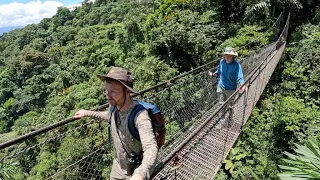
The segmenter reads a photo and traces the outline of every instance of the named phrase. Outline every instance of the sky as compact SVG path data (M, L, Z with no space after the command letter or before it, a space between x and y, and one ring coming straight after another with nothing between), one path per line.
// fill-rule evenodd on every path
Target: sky
M81 5L82 0L0 0L0 28L6 27L25 26L28 24L38 23L44 18L49 18L53 16L56 12L58 7L62 6L67 7L71 7L75 5Z

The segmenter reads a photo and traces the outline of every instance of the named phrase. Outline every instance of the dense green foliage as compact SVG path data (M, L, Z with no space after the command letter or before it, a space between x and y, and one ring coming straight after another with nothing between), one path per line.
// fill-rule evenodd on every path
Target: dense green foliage
M105 73L110 66L120 66L130 69L135 76L135 88L141 90L210 61L216 60L223 47L228 45L240 49L239 54L246 54L254 48L262 47L274 40L269 38L271 34L269 28L281 11L287 12L292 8L291 27L292 34L285 55L273 76L263 96L263 100L258 104L235 146L234 154L230 155L225 163L225 171L218 174L217 178L252 179L278 179L277 175L280 171L278 164L282 163L283 151L292 152L294 143L304 143L307 138L315 134L310 127L314 126L320 121L319 98L320 71L319 64L320 21L319 4L315 1L290 0L286 1L263 1L259 2L251 0L240 1L178 0L154 0L133 1L123 0L119 1L97 0L94 4L86 0L74 11L61 7L53 17L0 36L0 133L15 132L11 134L21 135L70 116L78 108L90 108L104 103L103 91L100 80L94 75ZM25 173L29 173L32 179L44 179L61 167L79 158L92 147L103 142L87 129L67 135L57 146L34 149L32 153L39 155L39 159L27 155L19 159L19 165L14 162L7 164L0 164L0 178L22 179ZM112 163L112 153L98 157L108 164ZM21 172L20 166L28 167L31 172ZM106 168L102 176L107 177L110 169ZM83 166L73 168L75 172L79 172ZM67 179L69 174L64 174L60 179ZM178 126L172 125L173 132ZM251 41L251 46L243 46Z

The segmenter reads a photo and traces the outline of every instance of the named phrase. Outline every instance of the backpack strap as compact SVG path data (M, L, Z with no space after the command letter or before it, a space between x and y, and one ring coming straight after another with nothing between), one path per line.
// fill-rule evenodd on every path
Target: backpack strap
M111 143L111 123L112 113L114 112L115 108L115 106L111 106L110 104L109 113L109 117L110 115L108 122L108 145L112 144Z
M140 101L138 100L137 102L145 107L145 109L147 109L149 113L149 109L150 111L150 113L153 114L161 113L158 107L152 104L142 101Z
M140 141L140 138L139 133L135 126L134 121L136 115L138 115L136 114L142 110L146 109L143 105L139 104L137 104L132 111L129 116L128 121L128 127L131 134L134 138Z
M115 107L116 106L111 106L110 104L109 112L113 113L112 112L114 111Z

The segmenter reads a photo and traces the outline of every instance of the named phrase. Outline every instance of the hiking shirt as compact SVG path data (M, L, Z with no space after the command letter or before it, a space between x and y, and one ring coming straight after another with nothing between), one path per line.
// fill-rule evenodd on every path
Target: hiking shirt
M240 63L239 63L234 59L231 63L227 63L225 59L222 59L219 64L218 68L215 73L221 76L220 77L218 84L218 85L225 90L236 90L237 86L237 82L239 82L241 84L245 83L244 82L244 79L242 69Z
M128 153L133 152L140 155L140 152L143 152L143 157L141 165L135 169L132 175L137 174L141 175L144 179L148 179L150 176L151 170L155 164L158 152L158 148L151 122L151 120L146 110L143 110L137 113L134 122L135 126L138 130L141 142L133 138L129 130L128 125L128 118L130 114L134 107L133 107L124 112L119 112L119 116L120 122L118 122L118 130L116 125L117 121L116 116L115 118L116 113L114 111L112 114L108 112L86 111L86 115L94 118L100 120L109 120L110 115L112 115L111 120L111 131L114 147L115 160L122 170L124 174L128 175L127 172L129 168L128 160L128 156L123 146L125 147ZM119 138L121 138L122 144Z

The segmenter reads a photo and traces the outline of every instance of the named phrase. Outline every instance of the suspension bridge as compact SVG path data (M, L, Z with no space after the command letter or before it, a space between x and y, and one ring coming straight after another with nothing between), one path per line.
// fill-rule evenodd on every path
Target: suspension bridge
M215 66L220 61L213 61L153 87L143 90L137 98L157 105L162 110L167 122L166 144L160 150L156 167L151 179L213 179L236 140L254 108L277 65L285 48L289 25L289 14L285 22L282 13L271 28L276 33L276 41L260 49L255 50L244 56L238 58L242 66L246 81L244 85L248 86L248 91L243 93L235 92L221 107L217 103L216 89L217 80L208 76L207 72ZM43 176L47 179L108 179L104 175L106 166L112 162L112 149L107 142L108 135L106 122L99 122L89 119L75 121L72 117L63 120L0 144L0 167L16 163L18 167L11 166L11 170L19 174L25 179L32 179ZM65 141L78 144L71 154L64 153ZM60 159L59 164L45 164L46 158L53 159ZM217 122L223 118L227 120L222 127L217 128ZM106 110L109 104L105 104L91 110ZM227 104L230 108L225 112ZM45 153L48 157L42 157ZM53 157L49 155L58 154ZM45 167L40 168L40 164Z

